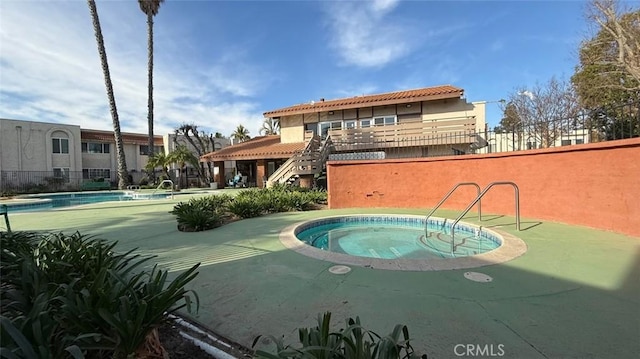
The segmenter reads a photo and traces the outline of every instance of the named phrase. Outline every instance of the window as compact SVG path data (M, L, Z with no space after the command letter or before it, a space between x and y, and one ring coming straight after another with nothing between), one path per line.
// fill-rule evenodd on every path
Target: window
M576 139L575 142L575 144L584 144L584 139Z
M384 116L380 117L376 117L373 119L374 123L375 126L394 125L396 124L396 116Z
M69 144L68 139L60 138L52 138L53 152L55 154L68 154L69 152Z
M356 128L356 121L354 120L347 120L349 121L344 121L344 128L347 129L352 129Z
M561 140L561 146L568 146L572 144L572 142L569 138L568 140Z
M342 121L333 121L331 122L321 122L319 125L319 129L320 133L319 134L322 139L326 138L330 129L333 130L340 130L342 127Z
M87 143L83 142L82 144L81 142L81 149L83 153L90 153L92 154L103 153L107 154L110 153L110 144L106 143L90 143L92 142Z
M84 169L82 170L83 174L83 179L90 179L99 178L110 179L111 177L110 169L98 169L90 168L88 169Z
M360 127L363 128L367 128L371 126L371 119L362 119L360 122Z
M148 155L149 153L149 146L147 145L140 145L140 155ZM164 152L164 148L161 146L154 146L154 153Z

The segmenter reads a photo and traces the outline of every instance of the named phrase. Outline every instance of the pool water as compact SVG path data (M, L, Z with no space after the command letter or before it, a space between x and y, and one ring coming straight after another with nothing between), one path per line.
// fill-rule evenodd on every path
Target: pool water
M41 201L12 204L8 206L8 212L20 212L44 210L55 208L69 207L74 206L95 203L114 201L129 201L137 199L157 199L166 198L168 194L162 193L145 195L138 198L134 198L126 192L118 191L119 192L79 193L49 194L45 195L35 195L27 197L30 199L43 200Z
M357 221L330 221L326 223L321 222L303 229L296 235L298 239L314 247L333 252L346 254L354 256L387 259L397 259L454 258L475 255L492 250L500 246L501 241L489 233L464 225L456 226L454 252L451 251L452 243L450 233L450 225L443 225L442 221L429 221L429 234L425 237L424 221L403 221L396 218L387 221L374 217L368 218Z

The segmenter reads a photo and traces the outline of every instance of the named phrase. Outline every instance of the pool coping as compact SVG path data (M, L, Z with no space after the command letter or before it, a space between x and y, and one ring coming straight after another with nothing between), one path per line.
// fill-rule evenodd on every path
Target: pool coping
M332 262L337 264L350 265L369 268L389 270L408 271L429 271L452 270L475 268L507 262L523 255L527 250L527 244L517 237L501 230L479 226L465 222L459 222L461 224L491 232L502 239L502 245L490 251L476 255L456 258L438 258L425 260L421 259L383 259L353 256L345 254L326 251L306 244L295 236L296 228L311 221L303 221L295 223L284 228L279 235L280 242L287 248L305 256L324 261ZM340 215L323 217L312 220L319 221L333 218L350 217L391 217L424 219L424 216L413 215L368 214L366 215ZM430 217L436 220L445 218Z

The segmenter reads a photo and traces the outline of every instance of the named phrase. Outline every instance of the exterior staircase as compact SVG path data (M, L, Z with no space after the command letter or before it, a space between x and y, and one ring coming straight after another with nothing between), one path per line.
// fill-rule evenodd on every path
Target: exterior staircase
M270 187L277 183L282 184L295 184L301 176L314 176L321 173L325 170L326 161L333 148L333 145L330 136L323 140L317 135L313 135L308 141L305 149L296 153L277 169L267 180L267 187Z

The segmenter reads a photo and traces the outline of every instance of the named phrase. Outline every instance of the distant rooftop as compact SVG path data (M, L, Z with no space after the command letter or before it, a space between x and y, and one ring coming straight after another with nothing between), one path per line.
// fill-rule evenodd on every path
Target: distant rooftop
M97 130L81 129L81 137L83 141L91 140L101 142L114 142L114 131L109 131ZM125 144L135 144L148 145L148 134L142 134L121 132L122 136L122 139ZM163 137L158 135L154 135L154 144L157 146L163 146Z
M288 158L296 152L303 150L305 146L305 142L287 143L280 143L280 135L270 135L268 136L259 136L241 143L227 147L217 151L206 154L201 157L201 161L245 160L262 159L271 159Z
M340 110L356 108L367 106L376 106L391 105L401 103L424 101L452 98L460 98L463 94L463 89L450 85L443 85L441 86L430 87L371 95L358 96L340 99L326 100L322 99L308 103L301 104L270 111L264 113L264 117L274 117L294 115L298 114Z

